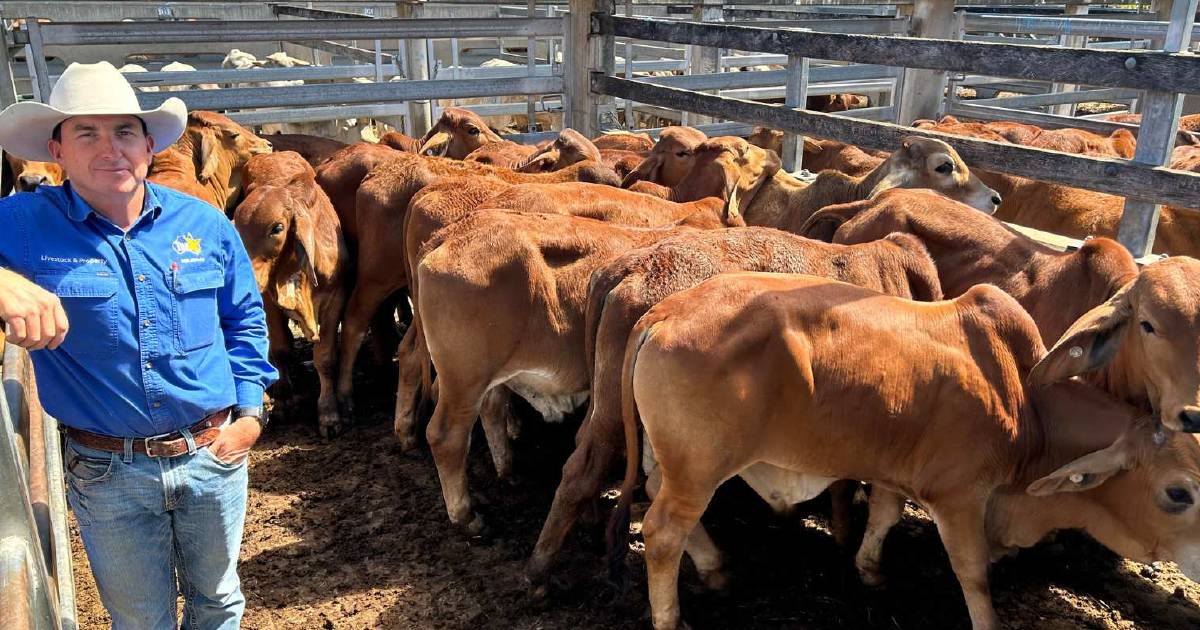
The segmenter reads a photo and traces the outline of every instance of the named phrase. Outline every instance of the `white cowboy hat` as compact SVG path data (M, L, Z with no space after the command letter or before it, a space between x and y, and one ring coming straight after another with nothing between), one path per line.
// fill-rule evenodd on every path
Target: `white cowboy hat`
M24 159L47 162L54 161L46 146L55 126L70 117L84 115L135 115L144 121L149 135L154 137L156 150L164 150L178 139L186 128L187 110L183 101L172 96L155 109L143 110L140 106L134 89L117 69L105 60L94 64L72 63L62 74L54 86L47 104L32 101L18 102L0 112L0 147Z

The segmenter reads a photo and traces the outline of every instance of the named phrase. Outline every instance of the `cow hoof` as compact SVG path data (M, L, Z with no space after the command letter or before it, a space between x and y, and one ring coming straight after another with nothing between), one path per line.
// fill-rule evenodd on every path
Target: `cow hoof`
M318 428L320 436L323 438L332 440L342 433L342 427L341 423L331 424L320 423Z
M549 592L548 585L543 583L544 584L530 585L528 590L529 596L533 601L540 602L545 601L548 597Z
M463 531L469 536L474 537L481 537L485 535L486 530L486 526L481 515L477 513L475 513L471 521L462 526Z
M419 445L419 441L415 435L398 435L401 451L406 453L416 451Z

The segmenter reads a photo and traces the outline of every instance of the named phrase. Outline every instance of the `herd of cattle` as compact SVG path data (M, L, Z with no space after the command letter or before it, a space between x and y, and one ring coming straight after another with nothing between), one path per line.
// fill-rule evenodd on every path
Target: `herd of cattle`
M541 147L506 142L468 110L449 108L421 140L390 133L375 145L293 135L258 136L217 113L193 111L184 137L155 158L150 180L197 196L228 213L246 243L267 308L272 358L284 377L271 393L278 409L290 407L291 323L313 346L319 431L330 438L354 420L353 367L368 330L384 358L394 350L399 363L394 430L406 449L418 447L418 419L434 405L424 436L434 457L450 521L472 533L484 528L467 489L467 444L478 417L499 476L512 473L510 442L521 428L510 404L515 393L552 422L587 403L587 411L526 573L533 588L543 593L555 558L583 509L599 497L622 455L627 463L620 502L609 526L611 571L624 567L630 502L642 471L652 503L643 523L653 624L658 630L681 626L676 583L684 550L710 588L724 585L720 555L698 520L720 483L739 475L774 508L783 509L831 489L836 540L849 545L848 505L860 482L870 483L868 526L855 560L863 581L879 585L882 543L907 498L922 504L935 520L976 629L998 627L987 581L987 564L1001 553L1032 545L1055 529L1080 528L1120 555L1140 562L1175 561L1190 578L1200 580L1200 442L1200 322L1199 214L1192 209L1164 208L1156 243L1173 255L1141 268L1115 240L1122 199L969 168L948 144L912 135L888 155L826 140L805 139L803 164L820 175L807 184L780 170L777 132L711 139L691 127L670 127L656 143L644 134L610 133L590 139L569 129ZM1106 138L1081 130L1049 131L1012 123L964 123L949 118L916 126L1091 155L1131 156L1135 140L1123 131ZM999 218L1088 239L1076 251L1060 253L1008 228ZM57 183L54 168L9 160L14 183ZM1174 166L1197 170L1200 147L1176 148ZM397 340L396 311L411 322Z

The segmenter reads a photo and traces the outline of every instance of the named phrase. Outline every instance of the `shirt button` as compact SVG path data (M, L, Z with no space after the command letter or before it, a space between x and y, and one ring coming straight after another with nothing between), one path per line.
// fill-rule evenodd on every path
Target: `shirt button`
M158 408L161 406L161 402L156 401L152 403L152 407L157 408Z
M131 235L127 234L125 234L122 240L129 241L131 240Z
M146 276L143 274L138 274L137 278L139 282L143 282L146 280Z
M148 370L152 369L152 363L148 361L148 362L145 363L145 368Z
M144 320L143 321L143 327L150 327L151 325L151 321L148 319Z

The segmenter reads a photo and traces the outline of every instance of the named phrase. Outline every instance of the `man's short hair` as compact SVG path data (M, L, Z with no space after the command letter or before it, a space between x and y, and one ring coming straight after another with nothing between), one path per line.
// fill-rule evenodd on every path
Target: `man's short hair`
M65 120L58 123L52 130L51 139L61 143L61 138L62 126ZM145 121L141 117L135 116L141 125L143 135L149 135Z

